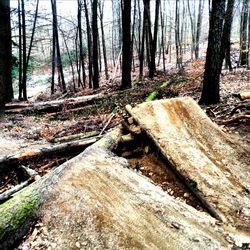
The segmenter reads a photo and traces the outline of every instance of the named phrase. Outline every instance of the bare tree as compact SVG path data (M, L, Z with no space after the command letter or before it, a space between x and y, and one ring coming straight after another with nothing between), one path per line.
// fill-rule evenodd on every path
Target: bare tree
M225 20L223 28L222 42L221 49L221 68L223 63L223 61L225 57L226 65L230 68L228 69L232 70L232 68L230 56L230 52L231 42L230 43L231 32L233 17L233 13L235 0L228 0L226 13L225 16Z
M88 1L84 0L84 6L85 14L86 24L87 34L88 52L88 68L89 84L89 88L92 88L92 84L93 70L93 61L92 52L93 48L92 37L91 27L89 19L89 13L88 9L87 2Z
M10 14L10 1L8 0L4 0L0 1L0 113L2 113L4 109L4 105L5 103L10 101L13 97L12 81L11 74L11 59L12 55L11 50L11 37Z
M83 42L82 25L82 1L80 0L78 0L78 10L77 14L78 26L78 30L79 44L80 60L80 64L82 75L83 87L86 87L86 77L84 61L85 59L83 48Z
M239 61L240 65L247 65L248 61L248 57L247 42L247 31L248 23L247 25L248 19L248 10L250 7L249 5L250 1L250 0L243 0L243 2L241 14L241 21L240 38L240 57Z
M122 0L121 4L122 12L122 31L123 35L122 40L123 38L122 51L122 80L121 89L131 88L131 0Z
M176 56L176 63L178 68L181 69L182 67L182 47L180 33L180 0L176 0L175 11L175 38Z
M153 77L156 70L155 58L157 46L158 27L159 17L160 4L160 0L156 0L155 7L155 14L154 31L154 36L152 42L151 49L151 53L150 66L149 77Z
M26 84L27 80L27 67L26 63L27 59L26 50L26 24L25 11L25 7L24 0L21 0L21 4L22 22L22 53L22 59L23 65L22 70L23 68L22 79L22 83L21 87L23 95L23 100L27 101L27 88Z
M199 102L201 104L214 104L220 102L219 83L220 79L221 67L221 46L223 31L223 19L225 12L225 6L226 0L212 0L212 10L210 19L210 23L207 52L204 77L202 93L201 98Z
M104 59L105 75L107 81L109 78L108 69L107 58L106 49L106 45L104 29L103 19L104 13L104 0L101 0L101 2L99 4L100 23L101 28L102 40L103 59Z
M52 75L51 94L53 94L55 90L54 88L55 86L54 80L55 74L55 67L57 68L58 74L58 81L62 92L65 93L66 91L66 86L64 78L63 68L62 63L60 49L59 41L58 28L57 13L57 9L56 0L51 0L52 13L53 19L53 43L52 62Z
M93 0L92 5L92 25L93 43L93 88L95 89L99 88L99 75L98 56L98 23L97 16L98 4L98 0Z

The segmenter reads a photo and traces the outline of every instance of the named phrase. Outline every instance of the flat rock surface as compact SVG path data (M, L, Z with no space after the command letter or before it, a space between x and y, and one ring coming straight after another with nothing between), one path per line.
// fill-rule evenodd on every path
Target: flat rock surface
M175 170L185 179L187 183L204 203L214 216L244 231L249 235L250 229L250 175L249 152L247 147L236 142L226 134L220 130L220 128L209 119L192 98L173 98L175 99L162 100L144 103L138 105L132 109L128 108L133 117L136 121L154 142L160 150L163 155L168 159Z
M53 188L48 187L49 191L41 210L40 224L43 228L43 232L40 236L41 242L36 243L31 239L35 232L30 236L33 246L42 246L47 249L51 248L63 250L74 249L172 249L230 249L234 241L229 233L225 233L221 226L217 225L216 220L204 212L199 212L192 207L182 202L176 200L161 189L153 184L146 178L128 168L127 160L116 156L101 147L90 146L85 152L65 163L59 177L54 179ZM29 244L29 237L22 245Z

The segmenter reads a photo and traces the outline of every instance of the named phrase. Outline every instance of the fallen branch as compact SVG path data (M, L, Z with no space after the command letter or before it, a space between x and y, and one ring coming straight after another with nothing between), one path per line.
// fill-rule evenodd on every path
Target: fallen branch
M114 111L110 116L107 122L104 126L102 130L99 135L102 135L103 133L107 128L111 122L111 121L115 115Z
M88 132L82 133L66 136L58 138L52 138L50 141L50 142L55 143L59 143L72 141L78 139L76 140L80 140L95 136L99 134L99 132L97 131L92 131Z
M36 112L59 112L65 110L65 106L71 108L72 108L78 105L82 105L91 101L102 99L102 98L107 97L107 94L96 94L94 95L82 96L78 97L65 99L61 100L56 100L44 102L41 102L30 104L27 107L9 110L6 110L6 114L16 113L20 113L25 114Z
M218 121L217 123L220 125L224 125L234 123L239 122L243 120L250 120L250 115L239 115L231 119L223 121Z
M81 107L77 108L67 109L65 110L56 112L50 113L45 116L49 117L53 117L61 115L76 113L83 111L87 110L86 109L86 107Z
M30 184L35 181L35 176L30 177L28 180L27 180L17 185L1 194L0 195L0 204L4 202L13 197L14 194L21 190L25 187L29 185Z
M84 149L88 146L96 142L100 137L99 136L93 138L80 140L64 143L58 145L50 146L51 147L37 149L23 152L15 155L7 156L0 158L0 172L4 170L7 167L11 165L16 165L20 162L24 160L35 158L44 155L44 156L58 153L62 153L67 151L72 150L77 148Z

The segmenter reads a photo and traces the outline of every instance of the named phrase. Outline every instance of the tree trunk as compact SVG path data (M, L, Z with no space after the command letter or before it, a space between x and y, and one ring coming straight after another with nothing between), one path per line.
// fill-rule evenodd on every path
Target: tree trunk
M182 68L182 51L181 53L182 48L180 34L180 4L180 0L176 0L175 11L175 38L176 56L176 64L179 70L180 69Z
M155 7L155 15L154 32L154 36L152 41L151 50L150 68L149 73L149 77L152 78L153 78L154 74L156 70L155 58L157 47L157 42L158 30L159 14L160 4L160 0L156 0Z
M93 43L93 89L95 89L99 88L99 74L98 57L98 19L97 21L98 16L97 12L98 4L98 0L93 0L92 5L92 25Z
M144 2L145 20L145 33L146 51L146 55L147 63L149 71L150 71L150 66L152 47L153 42L151 27L151 15L150 0L145 0L142 2Z
M199 57L199 50L200 36L201 32L202 20L204 5L205 0L199 0L199 5L197 21L196 35L195 40L195 58L198 59Z
M93 70L93 63L92 52L93 46L92 41L91 30L89 18L89 14L86 0L84 0L84 7L85 13L86 25L87 33L88 51L88 64L89 88L92 88L92 84Z
M4 106L5 102L9 102L13 96L12 84L11 71L11 60L12 56L11 49L11 37L10 14L10 1L8 0L4 0L0 2L0 113L2 113L4 109Z
M55 47L55 52L52 52L56 54L56 65L58 73L58 75L61 81L60 87L62 92L65 93L66 91L66 86L64 78L63 67L61 59L60 47L59 42L58 28L57 15L57 11L56 0L51 0L52 13L53 17L53 39L55 39L53 43L53 44Z
M146 25L146 16L145 5L144 8L143 20L142 33L142 37L141 39L139 60L140 61L139 72L139 78L142 79L143 75L144 63L145 47L145 41Z
M122 83L120 88L123 89L131 88L131 0L123 0L121 5L122 11L122 31L123 35L122 54Z
M248 69L250 69L250 8L248 8Z
M163 69L164 73L166 71L165 56L165 36L164 31L165 27L163 13L163 7L162 9L163 4L161 4L161 39L162 55Z
M188 0L187 3L189 15L191 27L191 35L192 39L191 48L191 60L193 60L193 56L195 49L195 30L196 32L195 25L195 4L191 7L193 7L191 11L190 2L190 0Z
M27 101L27 63L26 65L27 60L27 56L26 51L27 47L26 42L26 26L25 7L24 0L21 0L21 4L22 20L22 38L23 42L22 44L23 52L22 56L24 57L22 59L23 63L22 84L23 100Z
M250 1L248 0L243 0L243 4L241 14L241 24L240 41L240 57L239 61L241 66L249 64L248 63L248 58L247 41L247 31L248 13L249 3Z
M82 74L83 86L86 87L86 78L84 62L85 58L83 48L82 28L82 1L80 0L78 0L78 12L77 16L78 24L78 29L79 43L80 61L80 65Z
M52 39L52 71L51 88L51 95L53 95L55 91L55 74L56 58L56 45L55 30L55 26L53 23L52 31L53 29L52 36L53 36ZM52 5L52 2L51 3Z
M23 81L22 85L23 89L23 99L26 100L27 100L27 74L29 62L33 44L34 36L36 27L38 12L39 4L39 0L37 0L35 13L34 18L33 26L31 35L30 42L27 55L26 57L26 47L27 49L26 42L26 30L27 29L23 28L23 73L22 75L23 77L22 81ZM23 24L24 22L23 27L25 27L25 19L24 17ZM25 18L25 10L23 10L23 15ZM23 6L24 9L24 4L22 4ZM24 61L25 60L26 58L26 61Z
M75 76L75 72L73 62L73 60L70 53L69 48L67 44L66 38L64 33L61 29L61 31L63 39L66 49L70 64L72 76L73 84L74 92L77 92L76 87Z
M134 52L134 48L136 40L135 35L136 18L137 14L136 7L137 0L134 0L133 13L133 19L132 30L131 39L132 37L131 44L131 56L133 68L133 72L135 72L135 67Z
M18 26L19 34L19 98L18 96L19 101L21 101L23 100L22 95L23 97L22 79L23 69L22 51L22 29L21 12L21 7L20 0L18 0L18 22L19 28Z
M228 68L232 70L230 55L230 50L231 44L230 40L231 34L231 30L233 19L233 12L234 8L235 0L228 0L226 13L225 16L225 20L223 28L223 32L221 46L221 68L222 68L224 57L226 60L226 64L230 67Z
M101 27L102 41L103 57L104 61L105 73L106 80L110 79L109 78L108 69L107 58L106 49L106 45L104 29L103 21L104 9L104 0L101 5L101 3L99 3L100 22Z
M221 69L221 45L223 30L223 19L225 11L225 0L213 0L212 5L212 10L210 19L210 23L208 43L207 53L206 60L204 78L203 82L203 86L201 98L199 102L201 104L208 104L206 105L218 103L220 102L219 84Z

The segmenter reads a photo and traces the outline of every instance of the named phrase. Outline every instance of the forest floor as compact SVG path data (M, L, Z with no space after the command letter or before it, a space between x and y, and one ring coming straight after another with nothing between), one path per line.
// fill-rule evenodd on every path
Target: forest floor
M88 90L80 91L74 95L70 93L70 97L98 94L102 93L107 96L92 102L76 112L66 112L63 114L55 114L51 116L50 113L20 114L7 114L0 118L0 128L1 132L0 141L0 157L9 156L21 151L33 150L53 145L52 140L66 136L94 131L98 134L103 133L121 124L126 114L124 107L128 104L133 106L144 101L149 94L154 90L158 90L157 99L187 96L192 96L197 102L201 94L203 70L204 66L202 62L197 61L190 65L181 73L175 70L171 70L165 73L159 71L156 77L152 80L145 77L143 81L134 80L132 89L121 91L115 84L102 86L97 90ZM245 69L235 69L233 72L223 71L221 78L221 103L217 105L205 106L202 107L210 118L220 126L223 131L231 134L240 141L245 144L250 145L250 128L249 119L241 119L231 120L235 115L249 113L249 101L241 101L233 95L246 91L250 91L250 71ZM197 209L203 211L204 209L194 196L166 165L159 155L155 152L153 147L146 141L133 146L129 154L127 149L119 152L120 155L126 157L129 161L133 169L145 175L171 195L193 206ZM49 171L80 152L81 151L77 150L74 152L68 152L68 155L58 155L47 157L41 157L32 161L22 163L27 167L35 169L40 175L44 175ZM35 227L35 234L32 228L33 236L17 248L20 249L45 249L54 248L49 243L43 248L44 241L43 237L47 238L43 226L38 222ZM20 182L19 178L14 171L0 177L0 194ZM37 96L35 100L44 101L48 101L51 97L45 92ZM171 84L162 89L159 89L162 83L170 80ZM115 95L108 95L113 92ZM63 111L68 111L66 107Z

